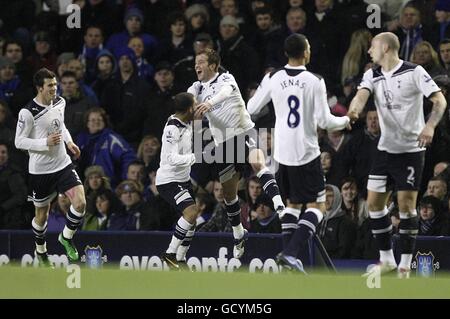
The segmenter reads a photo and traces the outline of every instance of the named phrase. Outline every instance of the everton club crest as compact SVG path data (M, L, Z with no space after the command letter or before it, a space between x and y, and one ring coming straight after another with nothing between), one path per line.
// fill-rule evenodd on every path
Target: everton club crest
M99 245L94 247L86 246L85 251L84 249L85 254L81 258L81 262L85 262L87 268L95 268L93 269L101 268L103 264L107 262L107 255L103 256L103 251L102 249Z
M439 262L435 260L435 256L433 255L431 251L426 253L422 253L418 251L415 257L415 261L412 262L411 267L412 269L416 269L416 273L418 277L432 277L435 275L435 271L440 268Z

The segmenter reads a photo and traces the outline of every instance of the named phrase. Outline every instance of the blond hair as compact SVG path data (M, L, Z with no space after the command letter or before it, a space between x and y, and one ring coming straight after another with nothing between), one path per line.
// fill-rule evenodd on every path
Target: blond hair
M416 59L416 54L417 50L421 47L425 47L429 49L431 56L431 63L433 66L434 67L439 67L439 60L438 55L437 53L429 42L425 41L422 41L417 44L416 45L413 50L410 58L410 62L415 63L417 64Z
M372 34L368 30L364 29L360 29L352 33L351 39L351 43L344 57L342 66L341 79L342 85L346 79L356 76L361 72L361 65L368 50L372 39Z

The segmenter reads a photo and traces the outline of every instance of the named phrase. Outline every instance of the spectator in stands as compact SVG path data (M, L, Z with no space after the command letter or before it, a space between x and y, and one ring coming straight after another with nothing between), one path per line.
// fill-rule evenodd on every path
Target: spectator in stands
M256 218L256 213L255 208L256 200L262 191L262 186L259 180L255 175L246 180L246 186L245 197L246 201L241 205L241 222L246 229L250 229L250 222Z
M23 47L21 43L17 41L13 40L9 40L5 42L4 49L3 53L4 57L9 58L15 65L16 73L21 79L31 85L32 74L29 68L24 59Z
M335 185L326 184L326 213L323 220L319 226L318 234L331 258L335 258L339 259L346 258L350 258L351 251L356 237L356 232L357 224L352 221L350 217L346 215L345 211L341 209L342 201L341 193Z
M372 38L372 34L366 29L361 29L354 32L351 36L351 40L350 45L346 53L342 62L341 80L341 84L344 85L345 81L350 78L356 78L361 79L364 72L365 66L370 62L370 58L367 52L370 46Z
M399 57L404 60L409 61L413 51L414 47L420 42L429 38L424 29L421 22L421 16L420 12L418 8L413 1L409 1L403 8L400 15L399 29L394 33L399 37L400 43L400 48Z
M118 62L119 70L118 76L113 78L106 84L100 99L102 105L109 114L114 129L120 134L136 149L142 137L142 131L145 118L144 114L149 98L150 85L144 80L138 77L137 73L136 58L133 50L128 47L124 47L117 50L116 58Z
M34 36L34 50L30 56L26 60L32 74L34 74L40 69L44 67L52 71L56 71L56 61L57 57L54 51L52 40L50 38L49 34L45 31L38 31Z
M437 31L439 32L439 41L441 41L447 38L450 38L450 2L447 0L437 0L435 6L435 16L439 27Z
M86 83L91 84L96 78L96 63L97 57L100 52L103 48L104 39L102 30L100 26L91 25L86 28L84 38L84 43L82 47L81 52L78 58L84 66L86 71L85 74L84 79Z
M367 180L377 146L378 141L380 134L380 130L376 108L369 108L366 114L365 121L365 128L361 130L355 131L352 137L344 147L343 152L343 161L345 166L345 170L349 175L354 177L357 183L357 188L361 191L361 195L364 199L367 194Z
M69 71L68 62L76 58L74 53L72 52L62 52L58 57L56 63L56 74L58 78L59 79L62 75L64 72Z
M358 227L361 225L368 216L368 207L366 201L360 197L356 180L352 177L347 177L343 179L341 188L342 200L342 204L341 208L352 221L356 223Z
M168 17L169 25L169 33L167 37L161 41L161 50L160 57L166 60L172 64L174 64L188 56L193 54L193 49L192 47L193 43L192 38L188 32L187 20L182 12L174 12Z
M64 194L58 194L57 201L53 203L53 204L49 212L47 223L47 231L51 232L55 232L59 233L62 232L66 223L66 216L70 209L71 204L69 198Z
M116 195L109 189L102 189L97 192L93 198L95 206L93 211L87 212L82 226L82 230L89 231L93 231L106 230L109 217L114 213L119 215L122 209L121 204Z
M438 162L434 167L433 172L433 176L437 176L440 175L446 179L448 181L449 168L450 164L449 162ZM446 177L443 176L448 176Z
M197 230L203 226L206 222L208 222L212 215L216 202L214 198L208 193L197 193L195 200L198 209L200 213L199 214L196 221L196 230Z
M135 37L131 37L128 43L128 47L134 51L136 58L136 65L137 75L142 79L146 80L148 83L152 83L153 79L154 71L154 67L147 61L143 55L144 53L144 44L141 38L137 36L133 36Z
M94 91L96 95L99 99L104 95L104 90L106 86L117 73L117 65L116 61L114 57L108 50L104 49L105 50L100 51L96 59L96 68L95 72L96 78L94 82L93 82L91 86Z
M156 172L159 167L160 156L161 148L161 144L159 140L156 136L152 135L145 135L142 139L139 145L137 153L137 158L144 163L145 167L144 175L147 176L152 172Z
M86 213L94 214L96 205L95 199L98 193L106 189L111 190L111 186L109 180L104 171L102 167L98 165L92 165L87 168L84 172L84 184L86 200Z
M14 117L17 118L19 111L23 107L31 100L33 96L33 92L31 87L24 81L16 75L15 70L15 64L8 58L0 56L0 99L6 102Z
M6 102L0 99L0 140L8 144L9 145L13 145L15 136L15 119L13 118L11 113Z
M145 115L146 118L144 123L143 134L151 134L158 137L162 136L163 130L166 122L169 116L174 113L173 98L177 93L182 91L174 85L174 74L172 66L168 61L161 61L156 65L154 78L156 85L150 92L149 100Z
M251 221L250 232L255 233L281 233L281 223L277 213L275 211L272 200L270 197L263 192L256 199L254 207L256 214L256 218Z
M243 36L239 34L240 29L237 19L234 17L229 15L223 17L220 23L220 38L217 43L218 47L218 51L221 57L221 63L225 69L229 71L233 75L241 90L244 91L251 82L256 81L260 75L260 66L257 53L245 40Z
M290 8L286 14L285 25L279 30L275 32L269 37L267 45L266 56L266 60L264 64L265 74L269 68L278 68L284 66L287 62L287 58L284 52L284 41L290 34L294 33L298 33L305 34L306 30L307 18L306 14L304 10L300 8Z
M81 62L80 60L76 59L71 59L67 64L68 71L74 72L77 82L78 80L79 86L84 95L88 97L89 97L97 106L99 102L98 98L95 93L90 86L85 83L85 67Z
M438 55L436 51L435 51L430 43L426 41L418 42L414 48L411 55L410 61L414 63L422 66L429 74L432 77L442 73L442 69L440 65Z
M107 224L107 230L159 230L160 225L159 216L152 213L148 203L142 200L142 186L134 181L125 180L117 186L116 193L125 209L120 213L113 212Z
M321 166L325 176L327 183L334 185L339 185L340 182L338 174L337 176L338 171L334 169L333 160L333 155L334 153L328 148L324 148L326 149L321 149Z
M4 142L0 142L0 229L18 229L25 226L25 218L21 211L21 207L25 204L27 196L27 188L24 179L20 173L9 160L9 146Z
M440 58L442 62L443 69L443 73L450 77L450 38L445 38L440 42L439 46L439 50Z
M195 36L201 33L209 32L209 27L210 15L207 8L204 5L196 3L188 7L184 13L187 20L188 27L191 31L192 35Z
M223 188L220 182L216 180L213 187L213 194L216 201L216 205L213 212L211 217L208 222L207 222L201 227L199 229L200 232L232 232L232 227L228 220L226 208L224 203Z
M145 175L145 167L144 162L143 162L139 160L135 160L129 164L127 171L127 180L132 180L138 183L142 186L143 191L142 196L146 201L149 197L154 195L150 188L149 190L150 183L150 179L149 177Z
M441 206L441 201L433 196L424 196L420 202L419 207L419 212L420 216L419 221L419 230L418 235L427 236L446 236L450 235L449 230L449 225L448 216Z
M142 32L142 28L144 21L144 16L141 10L137 8L132 7L125 12L124 19L124 23L126 28L127 29L119 33L114 34L109 38L107 42L106 47L115 57L119 55L120 50L128 46L129 39L134 36L138 36L142 39L145 48L144 53L145 58L151 63L154 63L155 61L158 50L158 40L153 36L149 34Z
M61 80L60 78L61 95L66 101L66 105L64 115L65 124L71 135L72 136L77 136L81 132L84 127L84 115L88 110L96 105L94 101L90 97L86 96L80 88L74 72L67 71L62 74Z
M345 166L345 162L344 151L347 144L351 139L351 135L344 130L328 132L321 144L321 149L330 152L332 156L332 168L331 174L334 176L332 181L338 184L332 184L339 187L343 178L347 175L347 171ZM331 181L328 182L331 183Z
M447 190L448 185L446 180L440 176L435 176L437 177L432 177L428 182L426 195L433 196L441 201L442 206L446 212L447 210L448 212L448 188Z
M110 177L111 184L114 188L121 180L125 179L129 163L136 159L136 154L130 145L124 140L122 136L116 133L110 128L108 118L104 109L96 107L89 109L85 116L85 120L86 130L78 135L77 140L77 144L81 151L81 155L79 167L82 172L89 166L94 165L99 165L103 168L106 175Z
M90 0L86 1L78 1L85 4L81 9L81 25L84 26L95 25L100 26L104 33L104 38L108 38L113 34L111 33L118 31L122 27L122 23L118 23L118 9L117 2L105 0Z

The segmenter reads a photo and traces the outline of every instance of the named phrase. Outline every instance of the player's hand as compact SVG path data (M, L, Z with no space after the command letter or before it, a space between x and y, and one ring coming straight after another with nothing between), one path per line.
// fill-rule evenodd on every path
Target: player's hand
M426 125L420 134L418 138L419 143L419 147L425 147L430 145L432 141L434 134L434 129L431 127L427 125Z
M347 111L349 112L345 115L348 116L350 119L350 123L352 124L356 122L359 118L359 114L357 112L353 111Z
M207 102L203 102L205 103L198 104L196 109L196 113L197 113L203 117L205 114L205 113L209 112L212 106L211 103Z
M69 142L67 145L68 149L72 152L74 159L78 159L80 157L81 153L81 152L78 146L72 142Z
M62 139L62 134L60 133L53 133L49 135L48 134L47 141L47 145L50 146L54 146L60 144Z

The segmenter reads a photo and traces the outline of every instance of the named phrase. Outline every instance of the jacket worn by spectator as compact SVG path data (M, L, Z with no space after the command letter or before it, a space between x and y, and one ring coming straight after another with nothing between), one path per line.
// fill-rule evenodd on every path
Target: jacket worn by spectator
M23 228L25 221L22 215L21 209L23 204L25 204L27 196L27 190L25 182L21 174L10 166L9 164L4 164L0 169L0 229L14 229Z

